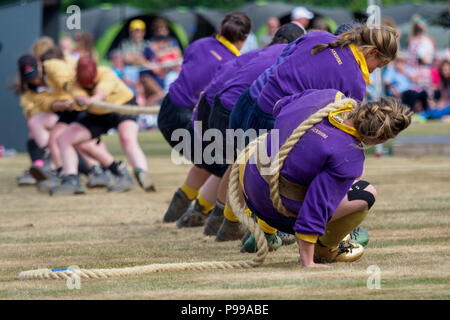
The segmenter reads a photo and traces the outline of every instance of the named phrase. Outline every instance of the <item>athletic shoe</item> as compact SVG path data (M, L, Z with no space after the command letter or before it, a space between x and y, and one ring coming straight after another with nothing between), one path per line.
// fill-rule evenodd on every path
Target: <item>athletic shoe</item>
M208 236L215 236L223 222L224 218L223 212L225 208L220 208L216 205L211 212L205 226L203 233Z
M278 249L278 248L282 246L282 239L276 234L278 233L272 234L266 234L265 232L265 236L267 241L269 251L274 251ZM258 248L257 247L256 240L253 234L251 234L242 246L240 250L240 252L245 253L253 253L257 252Z
M227 219L224 219L222 224L219 229L216 235L216 241L221 242L226 241L241 240L246 231L246 228L239 222L232 222Z
M50 173L49 179L44 180L37 183L37 190L42 193L47 193L53 188L61 185L62 179L56 170L51 170Z
M111 184L112 180L112 175L109 171L104 169L97 165L94 165L91 169L88 175L88 180L86 184L87 189L88 188L94 188L107 187Z
M121 161L118 165L117 170L118 170L118 174L114 176L114 180L113 184L108 186L108 191L111 192L124 192L129 191L135 188L135 184L133 179L131 175L130 175L128 171L125 163Z
M196 199L193 205L191 205L185 213L176 221L176 225L178 228L189 227L194 227L203 226L208 218L209 214L203 214L204 207L200 205L197 199Z
M38 192L43 193L49 193L50 190L55 187L60 186L62 179L60 178L56 178L58 179L50 179L41 181L36 184Z
M163 222L167 223L176 221L186 212L190 205L192 201L193 200L189 200L185 193L179 188L174 194L167 210L163 218Z
M363 246L364 247L366 247L369 241L369 237L368 233L365 229L361 227L356 227L350 234L350 243L357 243Z
M80 183L79 181L79 177L75 175L68 175L62 177L61 185L60 186L56 186L50 189L49 194L53 196L58 195L82 194L86 193L85 192L84 189Z
M29 170L25 170L23 174L16 179L18 185L20 186L35 185L37 182L35 178L30 174Z
M350 235L348 235L335 247L325 247L318 241L315 246L314 255L314 262L319 263L347 262L353 262L359 260L362 256L364 252L364 247L359 244L350 242Z
M248 228L246 232L244 235L241 240L241 245L245 245L244 244L249 238L252 234L250 230Z
M139 184L145 191L150 192L155 192L156 190L152 179L149 173L146 171L139 169L135 169L134 172L136 178Z
M279 231L276 232L276 233L278 237L282 240L282 245L288 245L292 244L296 242L296 238L294 235L286 233Z

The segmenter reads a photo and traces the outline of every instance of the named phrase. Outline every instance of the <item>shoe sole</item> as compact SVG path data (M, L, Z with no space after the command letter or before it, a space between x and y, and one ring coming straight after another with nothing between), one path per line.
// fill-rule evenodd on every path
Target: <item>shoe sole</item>
M156 192L156 189L154 185L153 185L146 187L141 187L145 190L143 191L150 192Z
M90 189L103 188L107 188L108 186L109 185L101 184L86 184L86 187Z
M114 189L108 188L108 190L106 191L110 192L114 192L121 193L128 192L134 189L134 188L118 189Z
M44 174L41 168L37 167L31 167L29 171L30 173L37 182L43 181L48 179L48 176Z
M182 221L182 219L184 215L183 215L176 221L176 225L179 229L184 228L192 228L205 226L205 223L207 219L207 217L201 222L193 223L193 224L188 221L186 222Z
M44 185L46 184L38 184L37 187L38 192L43 193L49 193L52 188L56 186Z
M31 181L31 180L27 181L18 181L17 184L19 186L32 186L36 185L37 181L35 180Z
M57 196L74 195L81 195L85 194L85 192L80 190L75 191L71 190L59 190L55 192L55 191L50 190L49 193L52 196Z

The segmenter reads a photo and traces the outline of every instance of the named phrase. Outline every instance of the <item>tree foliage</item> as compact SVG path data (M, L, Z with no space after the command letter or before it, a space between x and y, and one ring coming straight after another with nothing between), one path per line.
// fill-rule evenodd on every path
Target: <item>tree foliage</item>
M257 0L223 0L219 1L207 0L109 0L108 2L112 4L119 4L133 6L148 11L153 12L178 7L185 7L189 8L194 7L202 7L218 9L226 11L233 10L247 3L256 2L268 2ZM344 7L352 11L364 10L367 6L367 0L287 0L277 2L283 2L302 5L307 5L331 7ZM65 10L69 5L73 4L78 5L81 9L104 4L104 1L96 0L61 0L61 10ZM382 0L383 6L389 6L405 2L414 3L447 2L447 0L414 0L410 1L400 0ZM278 0L272 0L275 2Z

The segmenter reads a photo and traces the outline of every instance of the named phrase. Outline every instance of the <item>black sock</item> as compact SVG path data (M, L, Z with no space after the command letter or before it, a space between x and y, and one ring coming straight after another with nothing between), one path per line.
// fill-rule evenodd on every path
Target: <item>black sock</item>
M111 171L114 175L119 175L118 166L120 164L114 161L107 169Z
M86 162L83 157L81 157L78 153L78 158L79 162L78 167L78 172L83 174L88 175L89 171L89 168Z
M43 150L39 148L34 139L29 139L27 142L27 150L30 156L32 162L36 161L37 160L43 160L43 155L44 157Z

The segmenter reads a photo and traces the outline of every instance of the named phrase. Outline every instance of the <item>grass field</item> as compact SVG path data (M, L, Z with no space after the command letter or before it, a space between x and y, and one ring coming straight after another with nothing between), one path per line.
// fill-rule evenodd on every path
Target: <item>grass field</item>
M82 280L80 290L69 290L65 281L43 280L23 281L16 279L20 271L41 268L62 268L74 265L84 268L100 268L121 267L159 263L214 261L234 261L249 258L249 254L239 254L240 242L218 243L202 234L203 228L179 229L173 224L163 224L161 220L173 193L183 180L189 166L175 166L170 161L170 150L157 131L140 135L140 141L148 157L150 168L158 189L157 193L146 193L140 189L122 194L112 194L102 190L88 190L87 195L77 196L52 197L37 192L34 187L17 187L15 180L29 164L28 156L21 154L13 158L0 158L0 299L450 299L450 162L448 157L428 157L408 158L390 157L376 158L368 156L366 166L366 177L377 189L378 195L376 204L363 225L370 233L370 241L362 260L349 264L333 264L327 269L304 269L299 266L297 245L291 245L269 253L263 265L255 269L239 270L169 272L124 278L113 278L105 280ZM437 123L413 126L404 134L450 134L449 124ZM367 267L377 265L381 272L381 289L369 289ZM104 139L112 152L123 159L116 136L109 136Z

